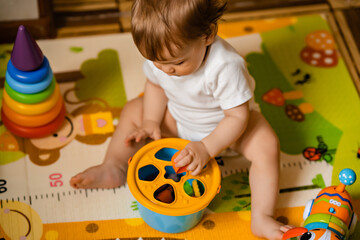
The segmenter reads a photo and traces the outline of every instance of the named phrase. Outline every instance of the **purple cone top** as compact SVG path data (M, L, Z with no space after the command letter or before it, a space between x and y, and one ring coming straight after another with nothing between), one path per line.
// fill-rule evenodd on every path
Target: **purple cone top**
M40 67L43 61L44 56L41 50L35 41L28 32L24 25L19 26L11 57L11 61L16 68L22 71L31 71L35 70Z

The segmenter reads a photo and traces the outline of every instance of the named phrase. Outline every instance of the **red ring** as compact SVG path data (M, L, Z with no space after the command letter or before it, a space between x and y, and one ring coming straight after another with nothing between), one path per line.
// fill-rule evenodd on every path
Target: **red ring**
M45 125L38 127L24 127L17 124L8 119L6 115L4 113L2 109L1 111L1 115L3 123L7 129L15 135L20 137L27 138L39 138L44 137L53 133L57 131L61 126L64 120L66 114L66 110L64 105L64 103L60 112L56 118L51 122Z

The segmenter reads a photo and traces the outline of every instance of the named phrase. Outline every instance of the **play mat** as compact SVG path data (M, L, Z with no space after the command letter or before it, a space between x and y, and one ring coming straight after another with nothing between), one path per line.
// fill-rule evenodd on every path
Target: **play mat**
M250 211L251 207L248 177L249 162L239 157L220 157L216 159L222 173L222 189L210 204L202 221L194 228L184 233L168 234L151 229L140 217L137 204L127 186L111 189L75 190L68 185L70 177L92 165L101 163L122 109L127 100L137 97L143 90L145 79L142 69L143 59L134 45L130 33L97 36L36 41L48 59L60 87L67 109L67 119L59 131L48 137L37 139L24 139L14 136L0 122L0 239L43 239L47 240L68 239L226 239L257 239L250 233ZM337 175L342 168L349 167L355 170L360 178L360 103L359 98L325 15L305 15L295 17L259 20L250 22L232 22L219 25L219 34L230 42L247 61L249 71L256 81L255 99L264 115L277 133L281 144L281 168L280 190L276 218L282 222L297 225L302 224L302 212L307 201L315 197L322 187L338 184ZM4 78L7 64L13 45L0 45L0 77ZM360 180L346 189L353 195L355 212L360 216ZM88 128L80 127L90 118L103 118L112 124L106 128L95 126ZM360 225L359 223L352 239L360 239Z

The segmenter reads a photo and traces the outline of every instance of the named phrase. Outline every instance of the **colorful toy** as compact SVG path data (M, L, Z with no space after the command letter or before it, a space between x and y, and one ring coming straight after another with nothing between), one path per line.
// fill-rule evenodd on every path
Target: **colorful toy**
M319 193L315 199L309 201L306 205L303 216L304 220L304 227L291 229L283 235L283 240L287 239L314 240L345 240L353 233L358 218L354 212L349 193L344 189L348 185L352 185L356 180L356 175L354 171L350 169L343 169L339 175L340 184L337 186L332 186L325 188L321 191Z
M157 230L169 233L177 233L185 231L195 226L201 219L205 209L219 191L220 187L221 175L220 170L215 159L211 159L200 174L196 176L187 171L178 174L173 167L171 160L173 156L186 146L190 141L174 138L168 138L151 142L139 150L129 161L127 181L130 191L138 202L139 212L141 216L148 225Z
M52 134L60 128L65 118L66 111L59 87L53 75L48 59L45 57L37 44L26 30L25 26L20 26L16 38L11 56L7 66L7 70L5 76L5 81L1 114L3 123L7 129L17 136L28 138L37 138Z

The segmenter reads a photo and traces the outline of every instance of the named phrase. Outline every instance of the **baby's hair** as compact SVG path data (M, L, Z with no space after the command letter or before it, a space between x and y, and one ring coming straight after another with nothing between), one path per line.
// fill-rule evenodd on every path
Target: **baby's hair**
M171 56L175 57L173 53L173 47L180 49L187 43L202 37L207 37L217 31L217 22L224 12L227 4L226 0L135 0L132 9L132 18L131 20L132 34L135 44L143 55L150 60L156 60L161 61L165 59L162 56L164 48L168 50Z

